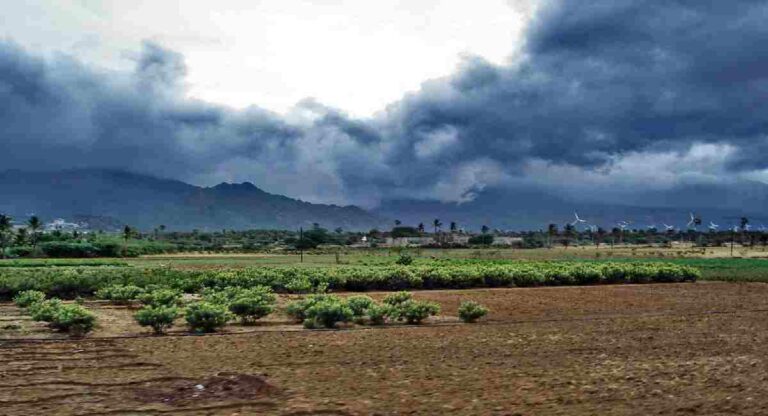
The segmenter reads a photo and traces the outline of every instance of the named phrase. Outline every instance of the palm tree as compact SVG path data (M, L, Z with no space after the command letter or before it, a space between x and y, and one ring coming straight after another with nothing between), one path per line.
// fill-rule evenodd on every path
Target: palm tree
M742 231L745 231L747 226L749 223L749 219L746 217L741 217L740 220L740 227Z
M442 224L439 219L434 219L433 223L434 231L435 229L435 234L437 234Z
M35 247L38 241L39 231L43 226L42 222L38 216L32 215L27 222L28 227L31 231L31 235L30 235L33 248Z
M398 219L397 218L394 222L395 226L398 227L403 223Z
M134 233L134 231L129 225L125 225L124 229L123 230L123 237L126 242L131 238Z
M558 228L556 224L552 223L551 222L548 226L547 235L548 233L548 247L551 248L552 246L552 241L553 237L557 235L558 231Z
M456 232L457 230L457 223L455 221L451 221L453 222L450 222L450 231L452 232Z
M15 245L20 246L22 246L26 244L29 236L28 237L28 232L26 228L19 228L17 232L15 241Z
M417 228L419 232L419 233L423 234L425 230L425 227L423 223L419 223Z
M12 229L11 217L4 214L0 214L0 255L4 260L5 256L5 250L7 242Z
M489 230L489 227L487 225L483 225L481 228L481 233L483 234L487 234Z
M572 239L573 237L575 232L575 228L572 224L568 223L570 224L566 224L564 229L564 233L565 239L564 237L563 243L566 249L567 249L570 244L571 237Z

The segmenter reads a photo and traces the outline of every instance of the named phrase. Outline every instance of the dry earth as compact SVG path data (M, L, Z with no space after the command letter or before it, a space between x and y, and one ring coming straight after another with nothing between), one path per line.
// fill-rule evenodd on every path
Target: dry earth
M768 363L765 350L768 329L768 284L697 283L685 284L418 292L417 297L441 302L445 316L419 327L394 326L372 329L357 327L336 331L306 331L288 323L279 315L256 327L229 326L224 335L150 337L130 322L130 311L96 304L103 326L88 338L79 340L33 339L51 336L49 331L19 317L18 310L7 304L0 307L0 324L18 329L2 329L5 339L0 341L0 415L63 414L218 414L333 415L402 414L589 415L768 414ZM493 309L488 319L476 325L459 324L454 316L459 300L475 299Z

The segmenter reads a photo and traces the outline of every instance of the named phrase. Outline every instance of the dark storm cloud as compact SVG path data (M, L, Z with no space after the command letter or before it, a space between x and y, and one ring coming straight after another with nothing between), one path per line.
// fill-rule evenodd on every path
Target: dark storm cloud
M736 173L766 169L768 116L763 107L768 95L768 5L761 1L708 2L696 1L548 2L528 29L526 46L518 61L501 67L470 56L453 76L426 82L418 92L407 95L371 119L354 119L314 101L300 102L292 114L285 118L255 107L240 111L185 98L183 56L148 42L132 73L98 72L68 59L42 60L9 44L0 44L0 143L3 147L0 162L6 168L112 167L195 181L250 180L272 191L311 199L372 204L386 196L418 196L459 199L484 186L524 180L532 161L589 172L608 172L628 154L635 165L639 157L675 152L683 155L698 145L713 153L720 146L730 152L724 167ZM701 161L700 153L679 159Z

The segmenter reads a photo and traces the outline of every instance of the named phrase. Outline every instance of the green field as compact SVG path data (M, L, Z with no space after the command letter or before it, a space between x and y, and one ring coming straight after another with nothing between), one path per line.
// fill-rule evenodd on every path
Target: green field
M758 282L768 282L768 258L761 257L764 253L759 251L750 253L748 258L736 258L722 257L728 254L727 250L709 250L702 255L697 251L622 248L616 250L572 248L551 250L543 249L522 250L508 249L461 249L449 250L427 249L410 249L406 252L414 257L414 265L434 263L435 261L449 263L507 263L521 261L536 261L633 262L662 262L695 267L701 271L703 280ZM173 255L150 256L128 259L30 259L0 260L0 268L117 266L150 267L165 267L185 269L208 269L239 268L265 266L276 267L286 266L307 267L382 266L395 264L401 251L386 249L366 249L319 253L305 253L303 259L297 254L200 254L196 253Z

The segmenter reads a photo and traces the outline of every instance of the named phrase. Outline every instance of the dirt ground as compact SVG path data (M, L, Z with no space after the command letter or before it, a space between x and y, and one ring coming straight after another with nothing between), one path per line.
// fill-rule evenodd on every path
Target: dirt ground
M701 283L675 284L418 292L416 298L439 301L444 315L421 326L354 327L335 331L304 331L278 315L256 327L229 326L224 334L190 337L181 332L157 338L130 324L130 310L95 304L103 326L85 340L34 339L48 336L45 329L19 318L17 309L7 304L0 307L0 324L17 329L3 329L5 339L0 341L0 415L84 414L347 415L451 414L474 415L593 415L768 414L768 363L765 349L768 331L768 284ZM455 317L459 300L474 299L492 308L490 316L479 324L460 324Z

